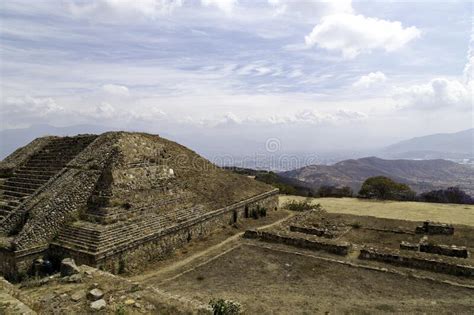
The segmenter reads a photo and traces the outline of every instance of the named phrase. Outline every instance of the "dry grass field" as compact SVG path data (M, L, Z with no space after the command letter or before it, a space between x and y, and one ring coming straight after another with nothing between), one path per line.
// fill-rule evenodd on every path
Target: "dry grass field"
M397 219L415 221L422 221L427 220L455 224L461 224L474 226L474 205L440 204L433 203L413 202L383 201L369 200L365 200L354 198L311 198L310 200L315 204L320 203L327 212L334 213L341 213L368 216L374 216L382 218ZM305 200L305 197L280 195L280 207L290 200Z

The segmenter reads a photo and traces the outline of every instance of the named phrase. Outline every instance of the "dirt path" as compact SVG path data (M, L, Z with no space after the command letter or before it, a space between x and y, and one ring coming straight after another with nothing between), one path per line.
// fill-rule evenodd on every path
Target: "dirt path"
M140 282L147 281L155 277L169 273L172 273L180 268L192 263L197 260L201 258L205 258L207 256L212 256L199 265L207 263L209 261L234 248L236 246L230 246L230 248L224 248L237 241L245 232L240 232L232 236L217 244L183 259L177 262L159 269L155 271L144 274L141 274L130 278L130 280ZM269 224L263 226L257 227L258 230L268 228L279 224L295 215L295 213L290 213L289 215L279 220ZM160 280L160 282L164 282L170 280L190 271L195 268L191 268L178 274L163 280ZM211 254L216 251L218 251L221 253L214 255Z

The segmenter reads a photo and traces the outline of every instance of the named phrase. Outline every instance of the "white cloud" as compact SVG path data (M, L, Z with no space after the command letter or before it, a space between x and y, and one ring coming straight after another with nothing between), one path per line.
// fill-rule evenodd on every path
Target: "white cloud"
M207 6L214 6L228 14L230 14L233 10L235 6L238 2L238 0L201 0L202 5Z
M341 51L344 58L351 59L363 52L369 53L373 50L378 49L383 49L388 52L399 49L414 39L419 37L422 33L414 26L404 28L400 22L396 21L395 22L368 17L362 15L344 14L335 14L323 18L321 22L314 27L311 33L305 36L305 42L308 47L316 45L327 50L334 51Z
M363 120L369 117L368 115L362 112L354 111L343 109L339 109L335 111L321 111L314 109L305 109L284 114L275 114L270 116L254 115L242 118L230 111L221 117L214 118L196 119L190 116L185 117L185 119L180 121L182 123L194 125L213 127L222 127L240 125L250 125L261 126L278 125L301 124L319 125L324 123L333 124L337 124L346 122Z
M133 109L130 113L131 118L134 120L138 120L146 122L154 122L167 118L167 114L163 111L160 109L153 106L148 106L138 111Z
M349 121L362 120L368 118L367 114L361 112L342 109L340 109L335 112L322 112L315 110L304 110L295 114L295 122L299 123L304 122L314 124L319 124L325 122L336 123L340 122Z
M268 0L268 2L275 10L274 15L278 15L286 13L295 12L302 14L308 14L314 17L315 15L320 16L338 13L353 13L352 0L334 0L330 1L308 0Z
M0 121L3 128L16 128L20 125L28 125L34 123L42 123L47 122L51 119L59 118L63 119L68 116L69 112L63 107L57 104L53 98L47 97L33 97L28 95L21 97L8 97L3 100L0 107Z
M116 115L116 111L114 107L111 104L104 102L97 106L96 106L95 110L92 114L93 117L98 118L104 118L108 119L112 118Z
M154 19L162 15L169 14L179 7L183 6L183 0L97 0L93 1L81 2L80 4L74 3L70 4L70 10L73 15L84 17L95 16L99 16L113 18L125 18L142 17L150 19Z
M367 75L361 76L357 81L353 83L353 87L358 88L368 88L374 85L385 82L387 79L384 73L378 71L376 72L372 72Z
M471 35L469 45L467 57L468 60L465 66L463 71L464 79L465 83L469 85L469 83L474 81L474 31ZM473 31L474 29L474 23L473 25Z
M398 88L394 94L394 98L400 101L403 108L409 108L422 110L445 109L452 109L457 108L472 109L473 86L472 83L464 84L457 80L451 80L443 78L437 78L432 80L428 84L415 85L408 88Z
M396 88L393 98L401 102L400 107L403 108L421 110L432 110L465 111L467 110L472 112L474 104L474 33L471 34L467 57L467 62L463 70L463 80L450 79L444 78L438 78L432 79L429 83L416 85L406 88Z
M107 93L110 94L120 96L129 96L129 90L126 86L113 84L106 84L102 86L102 90Z
M8 97L3 103L1 109L7 115L4 117L9 117L9 115L19 114L23 114L26 116L34 116L43 117L52 114L63 112L64 108L56 103L55 100L49 97L45 98L41 97L23 96L25 97Z

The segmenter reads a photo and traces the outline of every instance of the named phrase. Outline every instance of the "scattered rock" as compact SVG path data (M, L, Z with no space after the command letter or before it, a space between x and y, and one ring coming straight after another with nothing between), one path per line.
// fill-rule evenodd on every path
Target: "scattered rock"
M60 269L60 273L62 277L69 276L80 273L80 271L79 269L72 258L66 258L61 261Z
M81 274L76 274L69 276L67 280L67 282L74 283L78 283L82 282L82 278L83 278Z
M75 302L80 301L82 299L86 296L85 291L81 291L83 290L75 292L71 296L71 300Z
M41 301L43 303L48 304L54 299L56 295L54 293L50 293L45 295L41 298L40 302Z
M104 294L100 289L96 288L91 290L90 290L87 296L89 300L96 301L100 299L104 296Z
M105 308L106 307L106 303L104 299L100 299L90 303L90 308L94 310L100 310Z
M125 300L124 304L128 306L135 304L135 300L131 299L126 299L128 300Z

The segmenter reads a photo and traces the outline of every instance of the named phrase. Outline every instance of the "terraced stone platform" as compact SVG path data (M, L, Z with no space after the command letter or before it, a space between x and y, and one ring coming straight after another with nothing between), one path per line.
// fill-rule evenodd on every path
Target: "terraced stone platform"
M15 152L0 163L1 188L0 215L0 259L0 272L8 278L29 271L34 259L41 258L57 261L64 257L74 257L78 263L82 263L116 272L131 270L139 267L149 260L162 258L192 239L202 237L224 224L233 224L247 213L251 207L264 207L270 210L278 208L277 189L249 178L221 169L185 147L155 135L121 132L112 132L99 135L85 135L73 137L50 137L40 138Z

